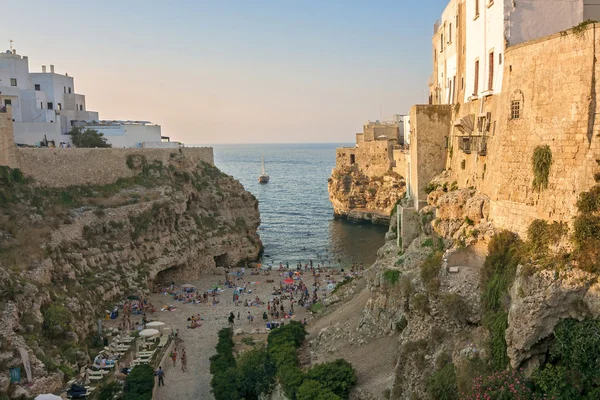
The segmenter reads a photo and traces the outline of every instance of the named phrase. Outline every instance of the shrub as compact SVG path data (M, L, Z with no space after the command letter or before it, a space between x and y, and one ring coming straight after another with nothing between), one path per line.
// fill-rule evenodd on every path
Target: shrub
M480 376L486 376L491 372L489 364L483 360L478 355L471 359L462 359L460 363L456 366L457 386L459 393L467 394L467 395L471 393L471 388L474 380Z
M285 394L291 399L295 399L298 390L302 383L304 379L304 375L298 367L294 365L287 364L277 368L277 379L282 385Z
M490 334L489 344L491 355L491 362L495 370L502 370L508 365L509 361L507 353L507 344L505 338L505 332L508 327L508 313L503 311L497 312L489 312L484 315L483 324Z
M442 305L446 314L455 321L460 324L466 323L468 317L470 312L469 307L465 300L459 294L453 293L445 294L442 300Z
M425 188L426 193L428 194L436 190L440 187L440 184L431 182L427 184Z
M294 321L290 321L290 323L274 330L269 333L268 338L268 342L269 346L274 345L279 345L287 343L293 343L297 348L301 345L305 338L307 333L304 326L300 322Z
M448 363L432 373L430 377L428 378L426 386L430 399L437 400L453 400L458 399L457 379L454 365L452 363Z
M351 390L357 382L357 378L353 368L349 362L343 359L338 359L332 362L316 365L309 370L306 376L307 379L316 381L320 383L326 388L338 396L344 399L348 398Z
M537 387L548 395L561 399L588 398L597 398L600 393L600 371L598 367L598 355L600 351L600 321L589 320L579 321L569 319L559 322L554 331L554 339L550 347L548 363L542 368L534 373L533 380Z
M41 311L44 318L44 321L42 326L46 334L50 337L55 337L61 334L64 330L68 330L70 326L72 314L65 306L57 303L52 303L42 307Z
M485 377L479 377L473 382L471 394L463 398L468 400L485 399L505 400L514 399L526 400L541 399L542 397L535 394L525 376L520 372L512 370L504 370Z
M483 318L484 325L490 333L490 339L489 343L493 367L499 370L505 368L508 363L508 358L506 351L505 331L508 325L508 315L504 308L503 300L508 295L508 291L514 280L520 259L519 250L522 243L516 234L507 231L503 231L493 236L488 246L488 252L481 275L482 301L484 313Z
M78 127L74 127L68 134L70 135L73 143L76 147L85 148L107 148L112 147L107 141L103 134L93 129L88 129L84 130Z
M551 148L547 145L536 147L532 156L532 165L534 177L533 183L533 188L539 192L548 187L548 181L550 169L553 162Z
M527 230L528 246L531 253L536 256L546 254L549 245L555 243L560 240L567 230L566 226L562 223L554 222L551 224L544 220L536 219L530 225Z
M393 286L399 281L400 275L400 271L396 270L391 270L389 269L385 271L383 275L384 281Z
M443 251L436 251L430 255L424 261L421 265L420 270L420 274L424 284L430 293L435 293L438 291L440 283L439 276L439 272L441 267L442 261Z
M98 392L98 400L114 400L117 395L121 392L122 388L121 384L117 382L112 382L110 383L106 383L100 386Z
M296 399L299 400L340 400L343 399L332 392L323 385L317 381L313 380L305 380L299 388L297 392Z
M418 293L413 295L410 302L415 310L428 314L429 312L429 300L427 294L423 293Z
M580 193L576 204L579 212L584 213L589 213L596 212L600 210L600 185L596 185L589 191Z
M146 400L152 400L152 393L154 385L154 371L151 366L145 364L137 366L130 372L125 381L124 389L125 399Z
M239 393L241 397L247 400L257 400L262 393L267 393L273 380L275 373L275 364L269 359L267 349L263 347L251 350L242 354L237 363L237 367L240 378L240 388Z

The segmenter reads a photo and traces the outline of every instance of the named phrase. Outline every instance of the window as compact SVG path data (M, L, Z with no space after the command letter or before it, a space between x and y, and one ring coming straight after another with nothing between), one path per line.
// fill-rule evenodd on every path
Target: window
M519 100L513 100L511 103L511 119L518 119L520 118L521 108L521 101Z
M35 89L36 91L40 91L41 89L40 84L35 84Z
M499 63L500 66L502 63L502 57L503 59L501 52L498 56L499 60L498 64Z
M489 65L488 84L488 90L493 90L493 86L494 66L494 52L489 53Z
M440 46L441 44L440 52L443 52L444 50L444 37L443 32L440 37Z
M479 60L477 60L476 62L475 60L474 85L473 95L477 95L478 94L479 86Z
M68 93L71 94L72 92L72 90L70 86L68 89Z
M479 5L480 1L481 0L475 0L475 19L479 17L480 11L479 13L480 3Z
M57 110L62 110L62 106L61 103L58 103L57 106Z
M461 77L461 90L464 90L464 77Z
M63 88L65 95L67 93L65 85Z
M43 102L40 102L40 109L43 109Z
M80 112L81 111L83 111L83 105L79 105Z
M356 155L352 154L350 156L350 162L351 166L353 164L355 164L355 156Z
M12 106L12 100L10 99L5 99L4 101L4 105L7 106Z
M10 82L11 86L15 87L16 85L17 87L17 79L15 78L10 78Z
M48 102L47 105L47 109L49 110L53 110L53 104L52 102Z
M448 44L451 44L452 42L452 25L450 22L449 26L448 35Z

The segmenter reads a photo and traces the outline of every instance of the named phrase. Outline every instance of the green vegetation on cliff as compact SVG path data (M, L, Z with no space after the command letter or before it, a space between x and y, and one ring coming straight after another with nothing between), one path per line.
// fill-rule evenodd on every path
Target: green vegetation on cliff
M303 325L292 320L289 324L271 331L267 339L268 347L257 347L243 354L236 360L233 354L232 328L225 328L220 331L216 354L211 357L210 371L213 375L211 386L216 400L244 399L249 400L258 399L260 395L270 391L275 380L280 383L287 397L292 400L315 399L331 400L348 398L351 390L358 380L352 367L347 361L341 359L328 363L316 365L304 373L298 366L297 351L307 335Z

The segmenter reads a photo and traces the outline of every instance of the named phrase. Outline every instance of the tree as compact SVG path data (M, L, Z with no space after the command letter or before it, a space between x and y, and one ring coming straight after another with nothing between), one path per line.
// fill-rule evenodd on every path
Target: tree
M240 358L237 363L240 376L240 391L241 397L247 400L257 400L262 393L268 393L271 384L275 374L275 365L269 358L268 353L265 347L254 349L244 353Z
M142 365L136 366L126 378L124 388L124 399L129 400L152 400L152 393L154 385L154 371L151 366L143 364Z
M86 129L85 131L79 127L73 127L69 134L73 143L76 147L85 148L108 148L112 147L107 141L103 134L93 129Z
M330 390L338 396L344 399L347 399L352 388L357 382L357 378L353 368L350 363L343 359L339 359L332 362L316 365L308 371L306 378L320 383L326 388Z
M296 397L297 400L343 400L320 383L316 381L312 380L305 380L299 388Z

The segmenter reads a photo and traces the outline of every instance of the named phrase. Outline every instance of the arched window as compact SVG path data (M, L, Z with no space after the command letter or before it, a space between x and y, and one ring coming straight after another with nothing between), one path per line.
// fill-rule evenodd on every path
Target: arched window
M510 106L510 119L512 120L519 119L523 116L524 96L521 90L517 90L511 95Z

